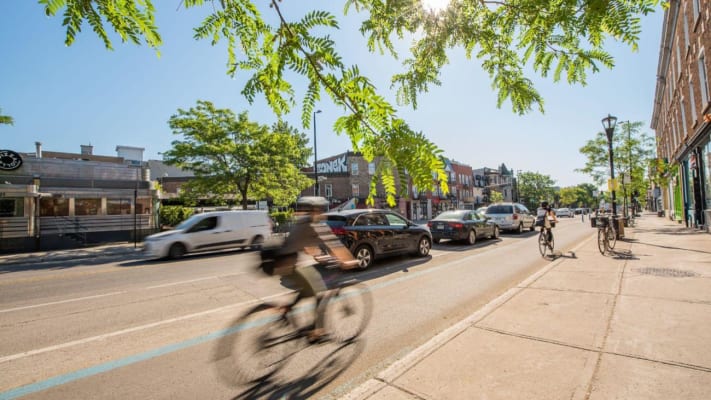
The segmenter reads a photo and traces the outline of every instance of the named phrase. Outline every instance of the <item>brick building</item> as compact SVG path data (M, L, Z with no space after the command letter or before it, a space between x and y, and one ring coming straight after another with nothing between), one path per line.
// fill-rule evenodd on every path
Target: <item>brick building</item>
M711 92L709 84L709 72L711 68L711 2L706 0L671 0L664 17L651 126L655 131L658 156L666 161L671 168L668 186L655 189L655 206L664 209L669 217L688 226L708 229L711 216L711 143L710 139L711 125Z

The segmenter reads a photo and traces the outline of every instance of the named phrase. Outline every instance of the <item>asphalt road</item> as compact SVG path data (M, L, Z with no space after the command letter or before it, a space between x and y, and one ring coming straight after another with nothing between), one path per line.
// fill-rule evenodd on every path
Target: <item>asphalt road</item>
M361 340L345 346L330 344L306 347L287 362L284 369L273 379L253 385L236 385L230 381L229 363L216 362L217 349L238 316L261 299L279 300L289 293L288 282L263 276L255 269L258 254L246 251L188 257L179 261L151 261L139 259L121 259L104 262L52 263L14 267L13 271L0 276L0 399L24 398L31 399L123 398L164 399L337 398L446 328L453 325L549 262L538 253L536 231L522 234L503 234L499 240L480 241L474 246L443 242L435 246L429 258L400 257L379 262L367 271L337 273L328 279L359 279L370 288L374 301L372 320ZM556 247L562 257L575 257L569 250L596 232L576 218L562 221L555 230Z

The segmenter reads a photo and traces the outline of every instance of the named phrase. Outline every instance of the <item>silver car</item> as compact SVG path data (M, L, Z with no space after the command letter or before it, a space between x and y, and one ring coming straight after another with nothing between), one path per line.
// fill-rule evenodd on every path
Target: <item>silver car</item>
M535 220L536 218L523 204L517 203L499 203L488 206L485 215L493 220L500 228L502 230L514 231L520 233L527 229L533 231L535 228Z

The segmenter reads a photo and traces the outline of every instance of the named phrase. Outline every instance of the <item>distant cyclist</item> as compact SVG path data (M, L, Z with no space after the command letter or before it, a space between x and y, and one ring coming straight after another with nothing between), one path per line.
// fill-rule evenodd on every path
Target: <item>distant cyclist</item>
M555 213L551 206L546 201L540 202L540 206L537 210L537 215L536 226L540 226L542 231L545 229L547 233L547 240L550 241L552 240L552 234L551 230L555 225L558 221Z

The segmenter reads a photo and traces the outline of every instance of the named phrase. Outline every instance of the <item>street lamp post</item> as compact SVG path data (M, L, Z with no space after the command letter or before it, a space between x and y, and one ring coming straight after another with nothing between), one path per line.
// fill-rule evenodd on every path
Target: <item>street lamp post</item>
M314 140L313 144L314 150L314 163L313 167L314 171L314 182L315 180L314 189L314 196L318 196L320 194L319 187L317 167L317 152L316 131L317 133L316 126L316 114L321 113L321 110L317 110L313 112L313 120Z
M617 118L608 114L607 117L602 119L602 123L608 140L609 161L610 167L611 185L610 189L611 193L612 210L613 214L613 220L617 220L616 196L614 183L615 177L614 172L613 149L612 142Z

